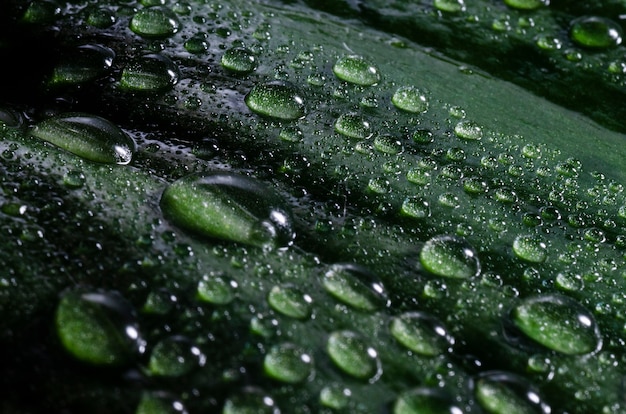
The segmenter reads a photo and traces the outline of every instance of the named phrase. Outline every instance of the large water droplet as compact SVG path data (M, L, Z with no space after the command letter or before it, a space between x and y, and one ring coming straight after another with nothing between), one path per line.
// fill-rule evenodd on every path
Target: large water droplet
M273 118L285 120L295 120L303 117L305 113L304 101L294 86L288 82L280 81L269 81L271 82L262 83L255 85L245 98L246 105L255 113Z
M253 52L246 48L238 47L232 48L225 51L222 57L221 62L222 66L230 71L244 74L253 72L257 66L256 58Z
M76 50L62 56L61 60L54 69L51 81L52 84L77 84L90 81L102 76L111 68L115 55L114 51L107 47L95 44L89 44L78 47Z
M550 0L504 0L505 4L513 8L523 10L532 10L536 9L540 7L549 5Z
M369 122L359 115L355 113L347 113L339 116L339 117L335 123L335 130L339 133L349 138L364 139L369 138L372 134L372 130Z
M518 235L513 242L513 251L518 257L529 262L540 263L545 261L547 257L547 246L538 236L526 235Z
M480 264L476 252L472 246L463 239L455 236L441 235L432 238L426 242L420 254L420 260L425 269L433 273L440 276L455 278L470 278L476 276L480 273Z
M52 117L37 124L32 131L32 135L55 145L88 160L104 163L128 164L131 160L136 147L135 142L118 127L107 120L97 116L81 113L66 113Z
M269 376L279 381L293 384L303 382L312 375L313 361L311 356L302 349L295 345L287 343L272 347L265 357L264 362L265 373Z
M359 85L366 86L374 85L380 81L380 75L376 67L361 56L355 55L349 55L338 59L333 67L333 71L338 78L345 81Z
M134 33L147 38L165 38L171 36L180 30L180 21L173 11L165 7L158 6L141 9L134 15L130 22L130 28Z
M467 120L463 120L456 125L454 129L455 134L460 138L468 140L480 140L483 134L482 127L476 123L472 121Z
M570 35L573 41L582 46L592 48L609 48L619 45L622 41L622 31L620 26L615 22L606 18L593 16L585 16L572 21L570 29Z
M431 213L430 207L428 202L424 199L420 197L416 196L410 196L405 199L401 207L401 211L404 215L415 218L420 219L430 217Z
M122 89L130 91L141 92L158 92L170 89L177 83L180 77L180 72L178 66L169 58L160 54L149 54L140 57L132 61L123 69L119 84Z
M421 355L428 356L435 356L444 352L454 344L454 340L449 334L441 322L436 318L422 312L409 312L393 318L390 327L391 333L395 339L407 348Z
M398 88L392 97L392 103L398 108L408 112L417 113L425 112L428 108L428 101L425 94L415 86L405 86Z
M510 317L513 325L529 338L549 349L568 355L583 355L599 350L602 343L598 326L592 314L576 301L567 297L558 295L547 295L526 299L511 310Z
M253 178L232 173L220 173L192 174L171 184L163 193L160 204L165 215L177 225L205 236L234 241L252 245L271 247L290 245L295 237L292 218L288 207L277 193L261 182Z
M327 291L336 298L345 303L357 309L368 311L372 311L387 303L387 299L384 288L382 284L377 277L364 268L353 264L335 264L323 275L322 284Z
M184 375L190 372L195 368L204 365L206 358L197 347L192 344L190 340L185 337L179 336L173 336L160 341L153 349L149 360L148 369L151 375L167 377L176 377Z
M248 387L226 399L223 409L222 414L280 414L280 411L271 397L261 390L257 388Z
M118 294L113 292L99 293L89 293L69 292L63 296L56 310L56 329L61 342L67 351L80 360L95 365L120 365L128 362L136 355L143 352L145 344L140 336L134 310L128 302Z
M549 406L543 402L537 389L530 384L523 378L513 374L497 371L491 371L481 374L475 381L474 386L474 390L476 398L484 410L491 414L548 414L552 411Z
M312 299L309 295L305 294L296 287L294 286L275 286L270 291L268 295L268 302L273 309L282 314L297 319L305 319L310 317L311 313L311 305Z
M402 393L395 402L393 408L393 414L463 414L463 410L457 406L454 399L438 389L428 388L423 387Z
M339 331L333 333L329 336L326 349L333 362L344 372L354 377L372 382L378 378L382 372L379 359L376 351L367 345L363 339L356 333L349 331Z

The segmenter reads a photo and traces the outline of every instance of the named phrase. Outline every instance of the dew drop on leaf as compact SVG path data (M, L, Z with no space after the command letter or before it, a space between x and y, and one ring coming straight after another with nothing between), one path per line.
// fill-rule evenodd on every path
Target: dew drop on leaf
M476 250L464 239L454 236L443 235L436 236L427 241L420 252L420 260L422 265L430 272L440 276L455 278L469 278L477 276L480 272L480 265Z
M290 83L283 81L272 81L264 83L260 83L254 86L245 98L246 105L254 112L261 115L282 120L295 120L301 118L305 115L305 108L303 99L295 87Z
M312 375L313 361L312 356L296 345L287 343L273 346L265 356L264 361L264 369L266 374L272 378L285 383L293 384L303 382Z
M607 18L592 16L586 16L573 20L570 27L570 35L573 41L579 45L585 47L597 49L604 49L618 46L622 41L622 29L617 23Z
M377 309L382 306L386 305L388 301L384 287L377 277L370 272L366 268L353 264L334 264L324 274L322 278L322 284L326 291L339 300L357 309L368 311L372 311Z
M329 356L336 366L346 373L356 378L366 380L374 381L382 372L379 358L377 353L373 348L369 347L361 336L351 331L336 331L331 334L328 339L326 349Z
M454 340L440 321L434 317L422 312L410 312L399 315L393 318L390 327L391 334L397 341L410 350L421 355L432 357L444 353L454 344Z
M150 38L166 38L171 36L179 31L181 24L176 15L173 11L166 7L156 6L141 9L135 13L130 22L130 29L135 33L143 37Z
M380 82L380 75L377 68L364 58L362 56L354 55L350 55L339 58L333 67L334 74L340 79L353 84L364 86L370 86Z

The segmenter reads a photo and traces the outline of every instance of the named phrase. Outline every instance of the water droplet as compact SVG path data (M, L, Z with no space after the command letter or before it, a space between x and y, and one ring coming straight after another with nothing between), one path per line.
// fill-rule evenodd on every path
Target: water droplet
M566 273L558 273L555 279L555 286L562 290L569 291L577 291L582 290L584 286L584 282L581 276L576 274Z
M134 414L189 414L182 402L177 399L173 396L164 392L144 392Z
M173 336L162 340L157 344L152 351L148 365L149 374L156 376L171 377L178 377L187 374L196 368L204 365L206 358L197 347L192 344L190 340L185 337L179 336Z
M333 67L334 74L340 79L357 85L368 86L374 85L380 81L380 75L377 68L361 56L355 55L350 55L339 58Z
M464 0L434 0L434 5L438 10L446 12L453 13L465 11L466 7Z
M401 142L393 137L389 135L377 135L374 140L374 147L380 152L385 154L394 155L401 153L403 149Z
M606 18L593 16L585 16L572 21L570 29L570 36L574 42L584 47L600 49L614 47L622 43L622 30L618 23Z
M513 374L497 371L490 371L481 374L475 381L474 386L475 396L482 408L491 414L548 414L552 411L549 406L543 402L538 390L523 378Z
M158 6L141 9L133 16L130 22L130 28L134 33L147 38L164 38L169 37L178 32L181 26L177 16L173 11L165 7Z
M444 326L438 319L423 312L409 312L393 318L391 323L390 330L393 337L405 347L421 355L428 356L436 356L444 352L454 344L454 340L448 333Z
M505 4L511 7L516 9L527 10L533 10L545 6L549 5L549 0L504 0Z
M282 314L297 319L306 319L310 317L311 313L311 307L312 299L309 295L302 293L301 290L294 286L274 286L270 291L268 295L268 302L273 309Z
M97 8L89 12L86 23L97 28L104 29L109 27L116 23L117 19L113 11L109 10L105 8Z
M264 369L266 374L272 378L282 382L293 384L302 382L311 377L313 370L313 360L311 356L302 349L292 344L287 343L273 346L266 355L264 361Z
M353 377L374 382L381 375L382 371L377 353L373 348L369 347L359 335L350 331L339 331L333 333L329 336L326 349L332 361L343 371Z
M236 295L235 290L238 286L236 282L225 277L217 275L204 275L198 284L197 289L197 293L200 300L217 305L224 305L232 302Z
M178 66L169 58L160 54L147 54L132 61L123 69L120 80L119 86L124 90L139 92L158 92L170 89L177 83L180 77L180 72Z
M111 67L116 54L110 48L99 45L88 44L79 47L75 50L69 52L61 57L61 61L55 66L52 77L51 83L56 85L61 84L77 84L90 81L103 76Z
M80 188L84 185L85 177L81 171L72 170L63 175L63 184L69 188L75 189Z
M536 39L536 43L538 47L544 50L557 50L561 49L562 45L562 41L558 38L553 36L547 35L539 35Z
M469 177L463 180L463 188L466 193L475 195L478 194L483 194L488 191L488 187L487 183L478 177Z
M220 172L190 175L172 183L163 193L160 204L165 215L177 225L205 236L234 241L257 246L271 247L286 246L291 244L295 236L293 229L293 221L288 207L277 193L256 179L237 174Z
M293 84L283 81L269 81L271 82L262 83L255 85L245 98L246 105L255 113L273 118L285 120L293 120L301 118L305 115L304 101Z
M25 22L33 24L48 24L54 21L61 12L61 9L55 3L46 1L40 1L36 2L31 2L23 15L22 20Z
M413 113L420 113L425 112L428 108L428 101L426 95L421 90L414 86L405 86L398 88L392 97L392 103L398 108L405 111Z
M529 338L549 349L568 355L582 355L591 353L600 349L602 342L598 326L592 314L579 303L568 297L557 295L545 295L526 299L512 309L510 313L511 323Z
M331 266L329 270L322 276L322 284L326 291L339 300L357 309L368 311L373 311L388 303L384 287L378 278L366 269L360 266L352 264L336 264Z
M349 138L362 139L369 138L372 134L372 130L369 122L364 119L359 115L355 113L347 113L339 116L339 117L335 123L335 130L339 133Z
M407 174L407 180L412 183L423 186L431 182L431 175L429 171L425 169L421 168L416 168L408 171Z
M118 294L113 292L97 293L89 293L69 292L63 296L56 310L56 329L61 342L67 351L80 360L95 365L118 365L127 363L136 355L143 352L145 344L140 336L134 310L128 302Z
M458 196L455 194L451 192L443 192L445 193L441 193L438 197L438 200L439 204L445 207L452 208L456 208L460 207L459 200Z
M413 141L419 144L427 144L432 142L433 140L433 134L430 130L426 129L418 129L413 133L412 137Z
M420 260L422 265L430 272L440 276L455 278L469 278L477 276L480 272L480 265L477 254L473 247L463 239L455 236L441 235L432 238L426 242L420 253Z
M404 215L415 218L420 219L430 217L431 213L429 203L421 197L415 196L410 196L405 199L402 204L401 211Z
M280 410L276 405L273 399L263 391L257 388L247 387L240 392L226 399L223 409L222 414L280 414Z
M221 62L222 66L227 69L234 72L245 74L253 72L257 66L256 58L253 52L246 48L238 47L227 49L222 57Z
M418 388L402 393L395 402L393 406L393 414L463 414L463 410L458 407L454 399L438 389L422 387L424 388Z
M544 262L547 258L547 247L540 237L529 235L518 235L513 242L513 250L516 256L524 260L535 263L539 263Z
M97 116L81 113L65 113L47 119L37 124L32 131L32 135L88 160L104 163L128 164L131 160L136 147L135 142L118 127L107 120Z
M481 140L483 133L482 127L476 123L472 121L467 120L463 120L456 125L454 129L455 134L460 138L468 140Z
M334 385L327 386L322 389L320 393L320 403L325 406L333 409L338 410L345 409L349 405L352 394L351 390L342 386L336 384L332 384Z
M297 127L289 126L280 131L279 136L282 140L289 142L299 142L303 140L303 133L301 129Z
M209 47L209 43L208 43L206 34L197 34L188 39L184 44L184 48L190 53L196 54L200 54L206 52Z
M173 310L177 302L178 298L166 289L162 288L149 293L141 310L144 313L159 315L166 315Z

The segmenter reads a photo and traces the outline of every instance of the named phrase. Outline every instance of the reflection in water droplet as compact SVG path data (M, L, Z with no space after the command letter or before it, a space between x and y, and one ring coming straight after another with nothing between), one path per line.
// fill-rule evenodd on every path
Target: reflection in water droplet
M622 41L622 29L617 23L607 18L592 16L585 16L572 21L570 29L570 36L574 42L582 46L592 48L603 49L618 46Z
M311 308L312 298L308 295L303 293L296 286L274 286L270 291L268 295L268 302L272 308L283 315L298 319L306 319L310 317L311 313Z
M380 75L376 67L375 67L364 58L362 56L352 55L339 58L333 67L333 71L339 79L355 84L365 86L370 86L380 82Z
M544 262L547 258L547 246L538 236L524 235L518 235L513 242L513 250L517 257L530 262L537 263Z
M350 375L357 378L374 382L382 373L380 362L376 351L367 345L361 337L355 333L350 331L338 331L332 333L328 339L326 349L331 359L341 370Z
M323 275L322 282L323 287L333 296L343 302L357 309L368 311L373 311L384 305L388 305L388 301L384 287L378 278L363 267L352 264L335 264Z
M428 108L428 101L425 94L415 86L405 86L398 88L392 97L392 103L398 108L408 112L417 113L425 112Z
M152 351L148 365L149 374L156 376L169 377L178 377L189 373L195 368L203 366L205 362L206 358L197 347L192 344L186 337L178 336L173 336L160 341L156 345Z
M253 178L232 173L207 173L190 175L172 183L163 193L160 204L165 216L179 226L205 236L234 241L256 246L271 247L281 247L290 245L295 237L290 210L279 195L261 182Z
M231 71L244 74L253 72L257 68L256 58L252 51L248 49L240 47L234 47L236 48L231 48L225 51L222 57L221 62L223 67Z
M123 69L119 84L120 88L124 90L136 92L161 92L172 88L178 81L180 77L180 72L178 66L169 58L160 54L148 54L133 60Z
M549 406L543 402L538 390L523 378L513 374L497 371L490 371L481 374L475 381L474 386L475 395L482 408L491 414L548 414L552 411Z
M418 388L402 393L395 402L393 406L393 414L463 414L463 410L457 406L455 400L451 397L444 393L440 389L428 388Z
M602 344L599 328L592 314L576 301L567 297L558 295L545 295L526 299L512 309L509 315L511 324L529 338L549 349L568 355L584 355L599 350Z
M131 160L137 144L118 127L107 120L100 117L82 113L65 113L47 119L37 124L31 132L33 136L51 143L83 158L97 162L115 164L128 164Z
M147 38L164 38L169 37L176 33L180 30L180 21L173 11L165 7L150 7L139 10L132 18L130 22L130 28L134 33Z
M89 293L69 292L64 295L57 307L55 318L57 334L65 349L76 358L93 365L119 365L127 363L135 356L144 351L145 344L140 335L134 310L125 299L115 292L97 293Z
M470 278L476 276L480 273L480 265L477 254L473 247L463 239L455 236L441 235L432 238L426 242L420 253L420 260L425 269L433 273L440 276L455 278Z
M262 83L255 85L245 98L245 102L252 111L258 114L273 118L284 120L293 120L301 118L305 115L304 101L293 84L283 81L269 81L271 82Z
M339 116L339 117L335 123L335 130L339 133L349 138L364 139L368 138L373 134L369 122L364 119L359 115L355 113L347 113Z
M421 355L428 356L435 356L444 352L454 344L454 340L448 333L444 326L438 319L423 312L409 312L393 318L390 327L391 333L395 339L407 348Z
M311 356L302 349L292 344L286 343L277 346L273 346L266 355L264 361L264 369L266 374L272 378L282 382L293 384L303 382L312 375L313 361Z

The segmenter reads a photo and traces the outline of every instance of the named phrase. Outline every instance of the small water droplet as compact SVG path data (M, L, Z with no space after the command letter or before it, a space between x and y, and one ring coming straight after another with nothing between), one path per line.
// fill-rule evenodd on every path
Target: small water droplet
M320 403L323 405L332 409L338 410L345 409L350 403L352 393L350 389L344 387L337 384L333 384L325 387L320 391Z
M377 135L374 140L374 147L380 152L385 154L394 155L401 153L403 149L401 142L397 139L392 136L388 135Z
M264 369L266 374L272 378L282 382L293 384L302 382L311 377L313 370L313 360L310 354L294 344L286 343L273 346L264 358Z
M184 48L190 53L196 54L200 54L206 52L209 47L209 43L208 43L206 34L197 34L187 40L184 44Z
M252 111L258 114L273 118L285 120L293 120L301 118L305 115L305 110L304 101L298 92L295 86L285 81L269 81L271 82L262 83L255 85L245 98L245 102Z
M416 196L411 196L406 198L403 202L401 209L402 214L411 217L419 219L426 218L430 217L431 213L430 207L428 202L424 199L420 197Z
M295 237L290 210L279 195L261 182L253 178L237 174L216 172L217 173L193 174L172 183L163 193L160 204L165 215L177 225L202 235L264 247L280 247L290 245Z
M405 86L398 88L392 97L392 103L398 108L405 111L413 113L420 113L425 112L428 108L428 100L425 94L421 90L414 86Z
M235 291L238 286L236 282L224 276L208 274L210 275L204 275L198 284L197 289L197 294L199 299L205 302L217 305L224 305L233 301L236 295Z
M161 92L172 88L178 81L180 77L180 72L178 67L170 58L160 54L147 54L131 61L127 66L123 69L119 84L120 88L124 90L136 92Z
M89 114L79 113L65 113L47 119L37 124L31 132L33 136L53 144L83 158L96 162L127 165L131 160L136 147L135 142L124 132L120 128L103 118Z
M240 47L234 47L225 51L222 57L221 62L222 66L230 71L245 74L253 72L257 66L256 57L252 51L246 48Z
M380 75L377 68L361 56L355 55L349 55L338 59L333 67L334 74L340 79L357 85L368 86L374 85L380 81Z
M540 237L531 235L518 235L513 242L513 250L516 256L529 262L538 263L544 262L547 258L548 254L547 251L547 247L545 243Z
M357 309L368 311L373 311L384 305L388 305L388 301L384 287L378 278L366 269L360 266L352 264L336 264L331 266L329 270L325 272L322 278L322 284L326 291L339 300Z
M573 20L570 27L570 35L573 41L581 46L590 48L603 49L614 47L622 43L622 28L615 22L606 18L594 16L585 16L580 18Z
M362 139L366 139L372 136L372 130L369 122L359 115L355 113L347 113L339 116L335 123L335 130L339 133L349 138Z
M332 361L344 372L356 378L373 382L382 374L382 371L377 352L366 344L362 337L355 333L350 331L338 331L332 333L328 339L326 349Z
M420 253L420 260L425 269L436 275L453 278L469 278L477 276L480 272L480 265L477 253L473 247L463 239L459 237L446 235L440 235L432 238L426 242Z
M303 293L301 290L294 286L286 285L288 286L274 286L270 291L268 295L268 302L273 309L282 314L297 319L306 319L310 317L311 313L311 308L312 298L308 295Z
M475 396L482 408L491 414L550 414L551 408L543 402L538 390L523 378L513 374L499 371L489 371L479 375L476 379L474 385Z
M157 343L152 351L148 365L149 374L156 376L169 377L178 377L187 374L196 368L204 365L206 357L201 352L188 338L181 336L173 336L164 339Z
M110 10L103 7L99 7L90 11L87 18L87 24L95 27L100 29L104 29L109 27L116 23L117 19L113 11Z
M454 340L448 333L444 326L438 319L423 312L409 312L393 318L390 327L391 333L395 339L407 348L421 355L433 357L443 353L454 344Z
M455 134L460 138L468 140L479 140L483 137L483 132L482 127L475 122L467 120L463 120L456 125L454 129Z
M585 355L599 350L602 344L599 328L592 314L580 304L572 299L561 295L545 295L526 299L512 309L509 314L510 323L527 337L549 349L568 355Z
M156 6L141 9L135 13L130 22L130 29L135 33L143 37L150 38L164 38L172 36L180 30L181 24L176 15L173 11L166 7Z

